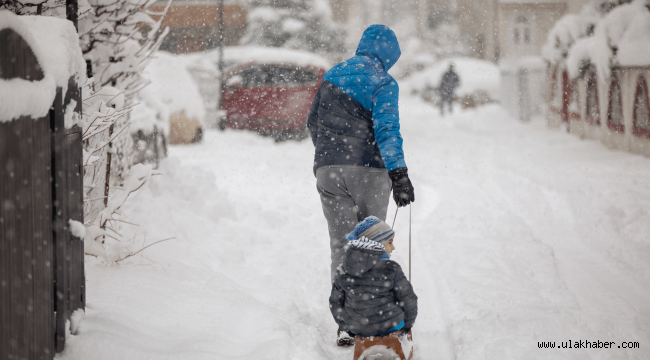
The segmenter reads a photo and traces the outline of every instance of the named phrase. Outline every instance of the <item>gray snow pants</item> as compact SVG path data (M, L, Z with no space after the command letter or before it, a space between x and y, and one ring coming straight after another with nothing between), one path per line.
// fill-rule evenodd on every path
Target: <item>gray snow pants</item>
M331 255L331 278L333 283L335 277L336 269L342 261L344 253L344 248L347 243L346 236L355 228L356 224L372 214L385 222L391 188L392 184L386 169L349 165L331 165L318 168L316 172L317 188L320 195L323 211L327 221L330 239Z

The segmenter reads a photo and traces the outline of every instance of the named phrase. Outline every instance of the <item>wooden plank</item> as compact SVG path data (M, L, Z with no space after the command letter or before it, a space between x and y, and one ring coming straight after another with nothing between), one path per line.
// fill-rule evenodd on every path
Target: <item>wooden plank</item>
M62 89L58 87L54 103L54 115L50 120L52 159L52 166L53 232L54 253L55 307L56 314L55 333L55 346L56 352L61 352L65 347L66 320L71 319L68 310L68 260L68 245L69 239L67 221L68 217L67 208L67 160L66 155L63 98Z
M81 222L83 225L83 157L82 152L81 129L77 125L70 129L66 129L66 145L68 188L68 209L69 219ZM76 310L84 307L83 302L83 292L85 279L83 262L84 258L83 249L83 241L77 238L70 236L68 249L70 259L68 271L69 277L69 304L68 308L71 314ZM70 77L68 84L68 88L64 100L64 108L67 108L70 103L74 102L75 106L75 112L81 115L81 90L77 84L74 77Z
M23 312L22 321L24 338L19 342L24 345L30 359L34 359L34 349L33 345L34 331L34 321L33 248L34 236L32 166L32 147L33 139L32 118L22 118L17 123L21 132L17 134L14 141L18 143L18 157L20 162L16 167L16 178L18 191L15 195L19 228L18 236L19 250L18 255L22 267L21 276L22 295L21 304L15 304L13 308L20 307Z
M9 336L10 332L9 323L10 304L9 289L9 274L10 252L9 244L7 238L8 226L4 199L7 199L9 190L8 188L7 171L2 171L0 174L0 358L8 358L9 354ZM7 169L8 154L8 150L10 135L8 129L9 123L0 123L0 169ZM0 55L0 63L4 57Z
M71 129L67 130L66 141L68 161L68 211L70 219L83 223L83 190L81 142L81 130L76 126ZM83 270L83 242L78 238L71 236L69 243L69 254L70 258L69 267L69 309L72 313L75 309L83 308L82 290L84 278Z
M52 359L54 355L54 316L53 272L52 219L52 201L50 177L51 173L51 155L49 125L49 116L33 121L34 133L34 151L32 155L33 171L32 171L34 190L34 294L34 358L39 360Z
M6 232L4 238L8 245L9 255L8 263L9 307L5 309L7 313L9 328L8 358L29 358L33 324L33 319L29 310L32 305L33 292L31 286L31 252L28 243L31 238L30 234L31 230L29 208L31 197L29 176L30 172L29 150L27 140L30 136L29 119L21 118L16 121L8 123L4 130L8 132L10 137L3 152L5 156L4 163L5 176L3 180L6 192L3 196L4 219Z
M32 257L32 239L31 198L31 143L31 119L22 117L15 123L17 131L14 138L15 149L17 149L15 169L15 178L17 191L14 195L16 209L17 229L15 240L17 251L14 257L16 264L14 271L15 281L20 281L20 293L15 299L13 306L16 316L14 325L19 329L19 354L31 358L31 344L33 336L33 280L31 263Z
M13 356L13 346L11 345L14 340L12 328L12 297L13 293L12 280L12 263L11 259L13 254L12 239L15 233L15 224L13 208L13 202L11 199L14 184L12 180L13 176L11 172L14 160L11 152L11 148L13 144L12 138L13 132L11 129L14 123L0 123L0 169L4 169L0 174L1 179L0 184L0 291L0 358L7 359ZM0 60L4 57L0 56Z

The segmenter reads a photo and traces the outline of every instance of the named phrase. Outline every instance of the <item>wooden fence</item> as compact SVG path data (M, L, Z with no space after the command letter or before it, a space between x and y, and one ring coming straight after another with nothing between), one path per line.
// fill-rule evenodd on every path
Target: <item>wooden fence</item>
M72 311L85 308L85 286L83 241L72 236L69 229L69 220L83 221L83 179L81 131L77 126L67 130L64 125L64 116L68 105L75 101L75 112L81 113L81 99L79 85L71 77L66 94L59 87L48 115L38 119L23 116L10 122L0 122L0 359L53 359L55 353L64 350L67 321L71 320ZM43 79L43 73L32 51L24 40L11 29L0 30L0 79L22 78L37 81Z

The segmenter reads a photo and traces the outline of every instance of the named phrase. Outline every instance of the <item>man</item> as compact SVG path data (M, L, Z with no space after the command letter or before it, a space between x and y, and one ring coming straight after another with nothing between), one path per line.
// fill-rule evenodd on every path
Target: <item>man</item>
M450 114L452 111L452 107L455 89L459 84L459 78L454 70L454 66L452 62L449 67L448 71L443 75L439 89L440 95L440 109L441 115L444 115L444 109L446 103L449 109Z
M361 39L355 56L338 64L327 72L312 104L308 118L308 125L315 148L314 171L324 213L327 220L331 244L331 277L334 282L336 269L341 262L347 242L346 235L352 231L357 223L372 214L385 221L390 191L392 186L394 200L398 206L405 206L414 201L414 190L409 178L402 148L398 108L399 91L397 83L387 72L399 58L401 54L396 36L392 30L383 25L372 25L366 29Z
M308 118L308 126L315 148L314 171L324 214L328 223L331 252L331 281L335 280L336 268L341 264L347 242L346 237L361 220L373 215L385 221L391 186L396 204L402 208L414 201L414 189L409 178L402 148L398 110L399 90L397 82L387 72L402 55L394 31L383 25L372 25L366 29L357 48L355 56L338 64L327 72L311 106ZM341 335L352 337L350 333L339 331L339 345L350 339L340 339Z

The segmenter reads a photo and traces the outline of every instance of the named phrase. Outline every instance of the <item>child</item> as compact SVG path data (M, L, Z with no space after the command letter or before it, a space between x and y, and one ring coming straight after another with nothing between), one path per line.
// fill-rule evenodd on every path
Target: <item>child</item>
M335 279L329 301L332 314L339 327L338 346L353 345L355 334L366 336L383 336L395 331L409 332L415 321L417 314L417 297L398 263L390 260L390 255L395 248L393 244L394 232L386 223L371 215L359 223L347 237L348 242L342 264L338 268L338 273Z

